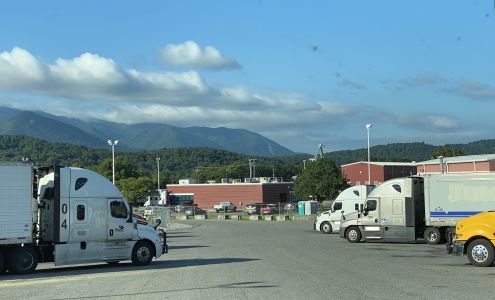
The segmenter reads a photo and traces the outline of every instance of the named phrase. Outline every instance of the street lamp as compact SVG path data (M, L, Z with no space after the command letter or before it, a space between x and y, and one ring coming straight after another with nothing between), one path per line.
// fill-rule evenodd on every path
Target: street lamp
M108 144L112 147L112 181L115 186L115 147L118 143L118 140L107 140Z
M369 123L367 125L366 123L367 135L368 153L368 183L370 186L371 182L371 178L370 165L370 130L373 124Z
M156 157L157 165L157 187L159 191L160 188L160 162L159 164L160 160L160 157Z

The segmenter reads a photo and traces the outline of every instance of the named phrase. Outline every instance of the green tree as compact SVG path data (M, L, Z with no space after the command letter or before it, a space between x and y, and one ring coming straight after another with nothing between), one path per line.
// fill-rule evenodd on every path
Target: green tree
M124 157L115 157L115 176L116 180L127 179L127 178L136 177L138 174L137 169L133 164L129 163L128 159ZM112 179L112 159L110 158L105 159L96 167L96 171L106 177L110 180Z
M124 198L128 200L132 205L138 204L139 200L143 200L146 196L150 195L151 192L156 190L156 182L151 179L153 178L147 177L139 177L135 178L130 178L118 180L116 183L117 186L124 196Z
M347 187L346 178L333 160L324 158L313 161L306 164L306 168L295 182L294 188L294 192L299 199L310 199L310 196L320 201L327 199L332 199L336 197L340 191Z
M438 146L440 147L436 147L434 152L433 155L434 158L438 158L440 156L447 157L460 156L464 155L464 153L461 149L457 148L451 148L447 146Z

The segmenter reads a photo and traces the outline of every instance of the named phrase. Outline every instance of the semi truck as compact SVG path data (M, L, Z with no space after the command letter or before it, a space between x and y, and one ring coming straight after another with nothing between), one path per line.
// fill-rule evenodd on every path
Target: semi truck
M0 273L6 270L15 274L25 274L33 272L39 262L54 262L55 266L73 264L104 262L113 264L125 260L130 260L137 265L145 265L150 263L153 257L157 258L168 251L165 232L136 219L132 213L132 209L118 189L106 178L95 172L80 168L54 166L37 168L30 163L18 162L0 162Z
M495 173L483 173L432 174L393 179L387 181L374 189L369 195L364 205L359 207L357 212L347 216L345 221L341 222L340 236L351 242L370 241L413 242L424 239L427 243L437 244L445 240L447 230L454 227L459 220L495 208Z
M488 211L486 212L480 213L457 222L455 229L450 231L448 235L447 245L447 252L452 255L459 256L467 256L472 265L482 267L486 267L492 265L495 261L495 211Z
M313 229L324 233L338 233L340 228L341 216L355 211L356 206L364 203L369 193L372 191L375 186L371 185L360 185L350 187L341 192L335 199L330 210L318 214L313 226Z

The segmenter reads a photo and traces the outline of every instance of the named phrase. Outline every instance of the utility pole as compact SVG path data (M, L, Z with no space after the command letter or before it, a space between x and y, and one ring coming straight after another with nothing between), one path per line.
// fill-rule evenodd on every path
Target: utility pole
M159 191L160 187L160 157L156 157L157 165L157 188Z
M115 186L115 147L118 143L118 140L107 140L108 144L111 146L112 150L112 181Z

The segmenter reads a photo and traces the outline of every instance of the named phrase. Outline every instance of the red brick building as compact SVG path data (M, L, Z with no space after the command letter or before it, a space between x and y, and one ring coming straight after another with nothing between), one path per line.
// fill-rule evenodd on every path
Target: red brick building
M471 155L467 156L447 157L443 158L443 171L446 173L478 172L488 172L495 171L495 154L484 154L482 155ZM433 159L428 161L418 162L417 165L417 170L419 174L434 173L441 173L441 163L440 159Z
M272 203L287 202L292 198L293 183L289 182L270 182L266 183L222 183L200 184L167 184L166 188L170 205L177 205L183 203L191 202L201 208L207 209L212 207L222 201L227 201L231 202L239 208L244 206L249 203Z
M389 179L414 175L417 173L416 164L415 162L410 163L404 162L370 162L370 170L371 184L377 185ZM368 162L362 161L343 165L341 167L342 172L347 176L349 186L368 184Z

